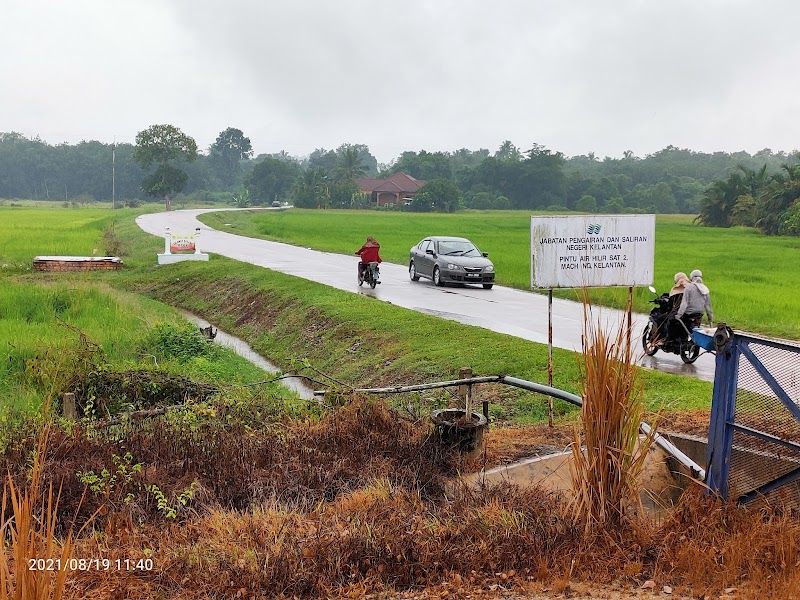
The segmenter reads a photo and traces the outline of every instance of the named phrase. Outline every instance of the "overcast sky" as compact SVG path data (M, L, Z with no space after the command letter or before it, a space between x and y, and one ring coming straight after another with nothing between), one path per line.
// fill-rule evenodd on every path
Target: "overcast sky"
M0 131L15 131L53 143L89 140L133 142L137 132L157 122L176 125L206 149L226 127L237 127L250 137L256 154L284 150L297 156L349 142L367 144L380 162L388 162L405 150L495 149L507 138L524 150L536 142L571 156L593 151L599 156L619 156L628 149L640 157L670 145L701 151L774 149L789 151L800 147L800 35L800 3L795 1L709 0L261 0L0 0Z

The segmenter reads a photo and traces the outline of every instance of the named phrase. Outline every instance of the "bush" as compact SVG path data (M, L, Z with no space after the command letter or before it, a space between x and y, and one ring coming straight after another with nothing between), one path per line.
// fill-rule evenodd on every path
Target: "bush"
M208 339L200 332L199 328L188 323L177 326L169 323L160 323L145 340L143 350L150 351L166 359L176 359L184 361L200 356L212 356L219 351L219 347L209 343Z
M592 196L588 195L584 195L576 202L575 210L579 212L590 213L597 213L597 203L596 199Z

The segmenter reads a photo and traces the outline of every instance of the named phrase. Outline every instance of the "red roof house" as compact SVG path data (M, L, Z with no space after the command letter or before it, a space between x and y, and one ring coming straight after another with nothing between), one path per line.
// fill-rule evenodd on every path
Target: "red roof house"
M426 182L422 180L418 180L405 173L399 172L386 179L381 180L365 178L356 180L360 192L370 194L370 205L377 206L395 205L409 203L416 193Z

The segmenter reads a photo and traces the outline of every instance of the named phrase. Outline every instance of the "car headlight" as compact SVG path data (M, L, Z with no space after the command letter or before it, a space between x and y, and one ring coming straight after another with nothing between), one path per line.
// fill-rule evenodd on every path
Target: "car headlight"
M458 265L451 263L449 263L446 265L448 270L453 270L453 271L461 269L462 268Z
M493 265L489 265L483 270L486 272L494 272L494 267Z

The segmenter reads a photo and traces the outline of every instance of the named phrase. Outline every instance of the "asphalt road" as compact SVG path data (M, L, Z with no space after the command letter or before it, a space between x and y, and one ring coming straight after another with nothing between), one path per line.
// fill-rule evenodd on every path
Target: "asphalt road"
M175 233L193 233L198 226L201 232L198 244L201 251L212 253L307 279L339 289L372 297L378 300L427 314L546 344L548 323L546 295L499 286L487 291L479 286L437 287L427 280L410 282L407 266L385 263L381 265L381 283L375 290L357 286L357 257L317 251L287 244L239 236L214 230L201 223L196 217L204 212L216 212L221 209L201 209L149 214L138 217L135 222L146 232L162 237L167 226ZM553 343L555 347L576 351L580 351L583 328L583 308L579 302L553 299ZM692 365L685 365L678 356L659 352L653 357L642 356L642 366L665 372L713 381L715 363L713 355L704 354ZM594 318L600 320L604 327L612 327L620 323L623 316L622 311L601 307L593 307ZM646 315L634 314L634 336L638 341L648 319ZM360 243L354 241L354 252Z

